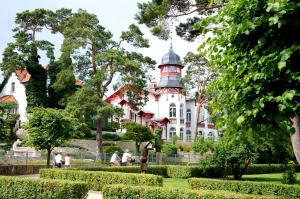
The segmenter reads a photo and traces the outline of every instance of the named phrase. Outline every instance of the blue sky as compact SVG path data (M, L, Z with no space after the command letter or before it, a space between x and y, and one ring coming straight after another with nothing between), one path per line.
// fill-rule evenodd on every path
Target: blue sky
M26 10L32 10L38 8L44 8L54 10L65 8L73 9L75 11L81 8L97 15L101 25L108 29L114 36L117 40L122 31L126 30L131 23L136 23L134 16L138 11L137 2L144 2L140 0L89 0L10 0L2 3L0 10L0 58L2 61L2 53L8 42L14 41L12 36L13 34L12 30L14 26L14 20L17 13ZM140 26L146 38L150 40L151 47L148 49L141 49L139 52L151 57L159 64L163 55L169 50L170 45L170 41L162 41L152 36L149 31L145 26ZM173 43L173 49L182 59L189 50L195 52L198 46L197 42L192 44L184 41L176 36L174 36ZM49 40L56 45L56 56L59 56L59 49L62 42L62 37L44 33L37 36L41 38ZM43 58L40 61L42 65L47 63L47 59ZM158 77L158 71L155 71L153 76Z

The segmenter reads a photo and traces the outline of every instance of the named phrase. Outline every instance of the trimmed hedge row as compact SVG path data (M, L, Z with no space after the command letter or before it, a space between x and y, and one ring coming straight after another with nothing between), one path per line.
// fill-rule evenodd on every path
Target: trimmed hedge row
M245 173L246 174L259 174L276 173L281 173L285 171L286 169L285 165L279 164L250 164L247 169ZM300 165L293 165L294 169L295 167L296 172L300 172Z
M151 174L158 175L165 177L176 178L181 178L200 177L205 177L218 178L223 176L223 170L216 167L212 167L192 166L181 166L166 165L162 166L149 166L148 169L147 173ZM140 167L138 166L133 166L125 167L119 166L121 167L103 167L87 168L83 168L77 169L75 170L96 171L108 171L114 172L135 173L140 173Z
M223 180L210 179L200 178L191 178L187 180L189 184L192 189L199 189L216 190L220 190L233 191L246 194L267 195L282 196L286 198L300 198L300 186L290 185L276 184L264 182L253 182L245 181Z
M147 174L134 174L124 173L106 172L98 171L96 172L88 171L68 170L62 169L40 169L40 176L43 178L59 179L63 179L79 181L83 181L87 182L90 190L101 191L104 185L111 184L120 184L141 185L158 186L162 186L163 182L163 177L159 176Z
M0 175L20 175L31 174L35 174L39 173L39 169L43 168L47 168L46 167L45 165L1 165L0 168Z
M51 199L83 199L87 197L88 189L88 185L83 182L75 182L63 180L57 180L35 179L31 179L11 177L7 177L1 176L0 179L0 199L7 199L11 198L16 199L46 199L44 198Z
M148 198L157 199L203 199L201 198L210 199L241 199L270 199L276 197L268 196L261 196L245 194L241 194L232 192L224 191L197 190L183 189L175 189L155 187L139 186L115 185L108 185L103 187L103 197L106 199L115 199L119 198L134 199L150 199Z
M141 171L140 166L119 166L115 167L101 167L83 168L79 168L75 170L93 171L106 171L115 172L132 173L141 173ZM167 172L167 166L149 166L148 169L147 173L150 174L159 175L164 177L168 177Z
M203 166L184 166L164 165L159 166L149 166L147 171L149 174L160 175L164 177L177 178L205 177L212 178L218 178L223 177L225 172L228 175L233 175L228 171L226 172L221 168L214 166L207 167ZM248 168L245 174L253 174L274 173L278 173L283 172L285 169L284 165L274 164L269 165L267 164L258 165L260 164L251 164ZM138 166L123 167L106 167L84 168L79 168L79 170L92 171L109 171L113 172L134 173L140 173L140 167ZM300 166L296 166L296 171L300 171Z

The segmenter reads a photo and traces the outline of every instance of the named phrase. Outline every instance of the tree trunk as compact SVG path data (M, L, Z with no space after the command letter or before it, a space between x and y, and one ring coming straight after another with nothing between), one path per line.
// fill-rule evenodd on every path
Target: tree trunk
M102 148L102 131L103 119L101 118L102 119L97 119L96 124L96 141L97 145L96 154L96 159L98 160L102 160L103 149Z
M195 127L194 138L194 142L196 142L198 138L198 125L199 115L201 107L202 104L198 102L197 102L195 114Z
M156 163L157 165L161 165L162 163L162 153L160 152L156 152Z
M51 167L50 166L50 162L51 152L52 151L51 148L48 148L47 151L47 168Z
M293 128L294 126L295 131L291 136L291 140L294 153L294 154L296 158L299 165L300 163L300 119L299 115L297 115L291 119L291 120L293 124Z

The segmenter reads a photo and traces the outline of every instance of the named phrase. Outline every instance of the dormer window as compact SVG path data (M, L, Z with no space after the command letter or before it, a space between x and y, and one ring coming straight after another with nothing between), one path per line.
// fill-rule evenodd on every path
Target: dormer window
M11 85L11 93L14 93L15 91L15 82L12 82Z

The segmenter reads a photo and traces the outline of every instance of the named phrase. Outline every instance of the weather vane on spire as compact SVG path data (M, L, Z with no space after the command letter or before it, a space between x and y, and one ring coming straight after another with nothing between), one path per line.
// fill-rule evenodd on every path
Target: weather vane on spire
M173 34L174 22L172 19L170 26L170 49L172 49L173 43Z

